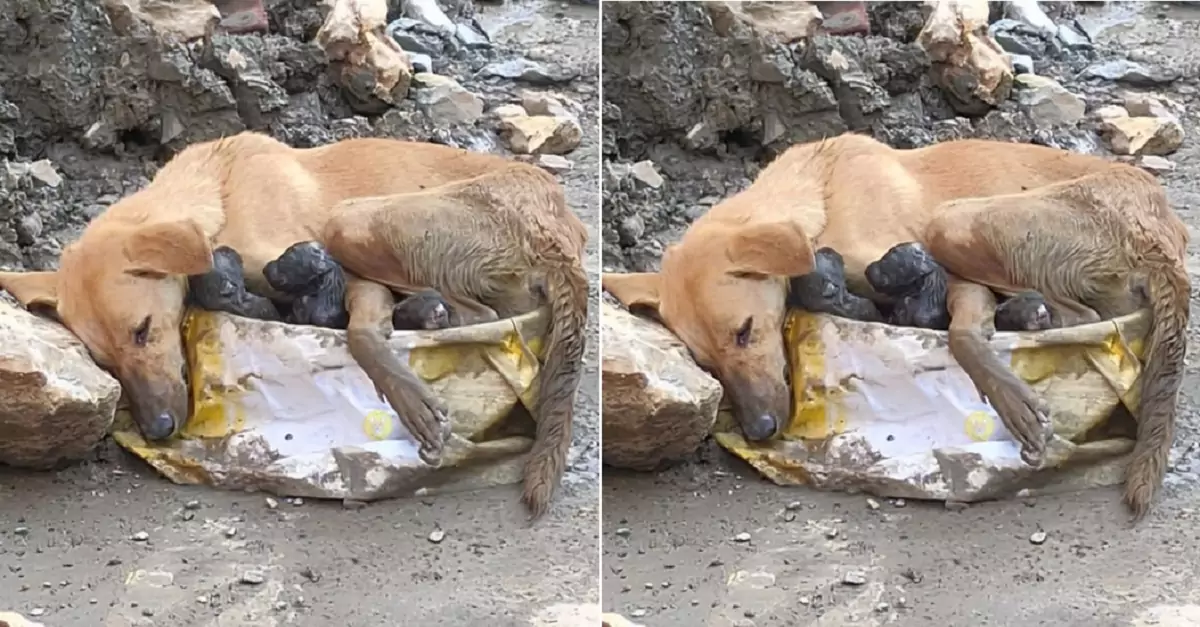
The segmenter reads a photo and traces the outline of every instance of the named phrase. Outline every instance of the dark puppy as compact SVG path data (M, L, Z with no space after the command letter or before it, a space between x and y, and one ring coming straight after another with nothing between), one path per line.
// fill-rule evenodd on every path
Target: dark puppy
M393 311L393 327L397 330L432 330L449 328L452 309L437 290L431 289L424 289L405 298L396 304Z
M841 255L831 248L822 248L815 252L814 270L810 273L790 279L787 301L788 306L813 312L824 313L857 320L878 322L884 320L878 309L871 300L850 293L846 286L844 261Z
M890 249L878 260L868 265L865 275L873 289L895 300L887 320L889 324L940 330L946 330L949 325L949 313L947 307L947 273L920 243L909 242L896 245Z
M997 307L994 318L995 329L999 331L1038 331L1052 328L1054 325L1050 311L1042 294L1036 291L1025 291L1003 301Z
M342 329L347 326L349 317L345 304L346 281L343 269L318 242L299 242L288 248L278 259L267 263L264 269L264 278L273 289L293 297L290 313L285 320L290 323Z
M189 298L193 306L212 311L219 311L250 318L268 320L280 320L279 311L269 299L247 292L245 284L243 260L237 251L229 247L219 246L213 252L213 268L206 274L189 276Z

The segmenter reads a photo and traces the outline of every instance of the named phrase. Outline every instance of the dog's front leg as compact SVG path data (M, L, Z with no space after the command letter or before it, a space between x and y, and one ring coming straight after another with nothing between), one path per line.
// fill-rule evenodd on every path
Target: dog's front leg
M1016 376L991 349L988 342L994 332L995 295L988 287L951 277L949 284L947 303L951 319L949 329L949 348L958 363L968 375L981 393L996 410L1005 426L1022 447L1022 460L1033 466L1040 465L1052 428L1047 407L1042 399L1023 381Z
M393 330L392 316L395 299L388 287L347 274L346 303L350 318L347 330L348 347L353 357L398 415L400 420L419 443L421 458L430 465L439 466L445 441L451 431L445 405L388 346L387 341Z

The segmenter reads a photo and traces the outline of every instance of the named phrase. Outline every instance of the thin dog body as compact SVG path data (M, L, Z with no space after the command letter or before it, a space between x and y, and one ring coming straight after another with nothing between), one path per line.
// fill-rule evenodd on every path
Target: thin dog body
M555 179L537 167L439 145L383 139L352 139L310 149L294 149L260 133L243 134L190 146L166 163L146 188L120 201L92 221L77 241L64 249L57 272L0 273L0 285L30 308L49 310L82 340L98 363L114 372L130 396L134 419L147 439L171 438L188 415L185 361L180 331L189 276L211 271L215 246L226 246L241 253L247 286L255 293L276 297L263 276L264 267L296 242L320 241L345 268L348 349L420 445L422 458L437 465L450 427L442 402L386 345L392 329L393 287L437 289L468 323L549 305L551 320L536 406L537 436L525 473L524 501L535 517L544 513L563 472L570 439L573 399L581 373L587 305L586 273L581 265L587 230L568 207ZM405 231L415 218L421 221L416 233Z
M1174 429L1176 400L1182 377L1190 288L1185 262L1188 233L1153 176L1137 168L1042 146L981 140L960 140L912 150L893 149L868 137L851 134L793 147L767 166L749 188L723 201L693 223L680 241L667 248L658 273L605 274L603 287L631 308L650 308L724 384L743 432L752 440L773 436L790 413L787 358L780 329L785 316L788 280L814 270L814 248L831 247L843 256L849 289L884 304L889 299L873 291L865 277L866 267L899 243L920 242L947 271L950 350L1017 440L1027 463L1039 464L1051 431L1045 403L986 344L993 331L997 294L1012 296L1028 290L1040 291L1056 321L1065 326L1116 316L1149 304L1154 320L1145 355L1137 443L1126 475L1125 500L1138 520L1148 511L1162 483ZM1133 286L1145 282L1145 297Z

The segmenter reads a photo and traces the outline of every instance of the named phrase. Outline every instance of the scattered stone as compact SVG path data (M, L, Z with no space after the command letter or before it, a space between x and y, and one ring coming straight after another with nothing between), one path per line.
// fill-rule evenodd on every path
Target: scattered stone
M36 607L31 609L30 615L34 617L39 617L44 615L46 611L44 608Z
M13 531L15 535L20 536L27 536L31 530L27 527L22 526L20 527L16 527Z
M1149 117L1176 120L1183 111L1182 105L1164 97L1149 94L1133 93L1127 93L1124 97L1124 108L1130 117Z
M988 26L988 33L1006 52L1026 56L1030 58L1039 58L1045 55L1047 51L1048 43L1044 35L1035 28L1018 20L1010 19L1000 19Z
M187 510L199 510L202 506L201 502L197 500L192 500L185 503L184 508Z
M1141 167L1146 170L1156 174L1168 173L1174 171L1176 167L1175 163L1162 157L1154 155L1147 155L1141 157L1137 163Z
M880 509L880 503L876 500L872 498L869 498L866 500L868 508L872 510L876 510Z
M849 571L844 574L841 580L843 584L853 586L859 586L864 585L867 581L866 575L859 571Z
M573 118L567 118L544 115L509 116L501 118L501 132L513 152L520 154L564 154L573 151L582 142L582 129L578 121Z
M895 499L893 502L894 507L898 508L902 508L906 507L907 503L905 499Z
M0 302L0 435L0 464L37 469L45 469L86 457L106 435L112 423L121 390L116 380L97 366L79 340L62 326L6 302Z
M403 50L395 40L385 34L386 22L386 3L381 0L362 1L356 0L329 0L326 19L316 34L315 41L328 57L333 75L345 91L352 105L365 112L380 111L379 102L386 106L399 104L407 95L412 76L412 69ZM432 0L417 0L405 3L405 9L410 10L413 4L437 6Z
M631 172L633 177L651 188L656 189L660 188L664 182L662 176L658 173L654 163L649 160L643 160L632 165Z
M1123 155L1167 155L1173 153L1183 144L1183 127L1177 120L1166 118L1138 117L1113 117L1102 121L1101 130L1113 153Z
M52 188L56 188L61 184L63 180L56 170L52 163L47 158L33 162L29 167L29 174L35 179Z
M1030 542L1035 545L1041 545L1045 543L1047 539L1047 533L1040 530L1033 533L1029 538Z
M276 498L270 497L265 497L265 503L268 508L273 510L278 508L278 502Z
M238 532L237 528L227 528L224 533L225 537L231 539L237 536Z
M132 541L139 542L145 542L149 540L149 534L144 531L140 531L133 534L130 538Z
M602 333L606 339L602 359L603 411L606 418L602 422L602 453L606 465L637 470L652 470L665 463L682 459L692 454L710 433L723 392L721 385L692 361L686 348L675 336L658 324L636 316L603 300L601 306Z
M1124 83L1135 86L1153 87L1172 83L1180 77L1179 71L1171 68L1153 67L1125 59L1120 59L1094 64L1083 71L1084 78L1097 78Z
M429 542L436 544L440 544L444 539L446 534L444 530L440 529L436 529L430 533L428 537Z
M643 609L636 609L631 612L631 617L636 618L641 618L646 616L647 611Z
M615 530L615 534L620 537L630 537L632 533L631 529L624 527L620 527Z
M209 598L206 596L197 596L195 600L198 604L207 605L209 602Z
M549 85L569 82L578 77L578 71L556 65L552 66L521 58L493 63L486 66L479 72L482 77L496 77L521 81L536 85Z
M1035 74L1035 69L1034 60L1031 56L1010 53L1009 58L1015 75L1030 74Z
M835 528L826 530L825 535L826 539L832 540L837 538L839 534L839 530Z
M470 49L482 49L491 47L491 42L486 33L469 25L460 23L455 26L455 38Z
M916 40L932 62L931 75L956 111L966 115L982 115L1008 98L1011 92L1013 73L1004 53L986 33L989 9L986 0L970 0L962 2L933 2L930 13Z
M264 574L258 571L250 570L252 571L246 571L241 574L239 581L242 583L250 585L258 585L265 582L265 578Z
M1050 127L1062 125L1073 125L1084 117L1086 109L1085 101L1073 94L1052 79L1032 74L1020 74L1014 78L1019 102L1029 110L1030 115L1039 126Z
M299 497L296 497L291 499L291 504L295 507L299 507L303 505L304 503L303 499Z
M573 162L559 155L548 154L538 155L536 165L553 173L558 174L572 170L575 167Z
M431 55L421 53L409 52L408 55L410 63L415 73L431 73L433 70L433 63Z
M742 543L746 543L750 541L752 537L750 533L746 532L741 532L734 536L733 539L735 542Z
M452 78L429 73L420 73L413 77L414 91L413 98L427 113L436 124L472 124L483 115L484 103L482 99L468 91Z
M455 32L456 26L439 6L435 0L406 0L403 4L403 10L404 16L421 22L440 32L451 35Z

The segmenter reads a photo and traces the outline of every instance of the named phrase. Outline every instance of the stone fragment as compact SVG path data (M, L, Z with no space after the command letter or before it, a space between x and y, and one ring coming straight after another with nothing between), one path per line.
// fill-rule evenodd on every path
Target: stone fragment
M644 160L633 164L631 171L631 175L636 179L646 185L654 189L658 189L663 185L664 181L662 177L658 172L653 162L649 160Z
M1003 50L987 33L989 8L986 0L926 0L925 4L929 9L929 16L917 39L918 44L925 50L932 64L932 77L958 112L969 115L981 115L1008 98L1011 91L1013 75L1012 68Z
M544 64L521 58L517 58L490 64L482 69L479 74L484 77L495 77L516 80L538 85L546 85L569 82L578 77L578 71L561 66Z
M407 95L413 73L405 51L385 32L388 7L386 0L328 0L328 13L314 40L327 55L338 81L362 106L374 98L388 105L399 104Z
M1026 108L1039 127L1074 124L1084 117L1086 106L1083 100L1063 87L1051 78L1030 74L1022 74L1014 78L1017 89L1018 101Z
M1178 70L1154 66L1150 66L1125 59L1120 59L1094 64L1084 70L1083 74L1084 78L1097 78L1124 83L1135 86L1152 87L1172 83L1181 76Z
M1168 173L1174 171L1176 167L1175 163L1162 157L1153 155L1142 156L1138 161L1137 165L1142 168L1153 173L1158 174Z
M572 170L574 166L573 162L559 155L543 154L538 157L536 164L546 170L557 174Z
M656 323L641 318L604 301L601 306L601 325L605 344L602 357L603 413L603 458L606 465L640 470L650 470L691 455L708 435L715 420L723 390L718 381L706 373L693 362L685 346L671 333Z
M507 117L501 117L501 130L511 150L519 154L564 154L572 151L579 146L582 139L582 130L577 120L545 115L514 115Z
M61 325L0 300L0 463L21 467L44 469L85 457L106 435L112 423L121 390L117 381L98 367L78 339Z
M414 92L413 98L430 116L435 123L446 124L472 124L483 115L484 103L482 99L464 88L456 81L448 77L430 73L420 73L413 76Z
M1167 155L1176 151L1183 142L1183 127L1177 120L1151 117L1113 117L1102 122L1101 130L1110 148L1115 154L1126 155Z

